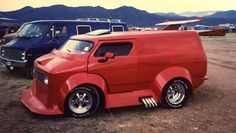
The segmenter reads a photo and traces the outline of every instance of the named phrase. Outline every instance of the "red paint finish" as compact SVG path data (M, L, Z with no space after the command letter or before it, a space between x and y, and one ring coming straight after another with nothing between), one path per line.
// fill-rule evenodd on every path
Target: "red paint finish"
M58 50L54 50L49 54L38 58L35 62L35 68L37 72L39 72L48 77L48 85L47 85L38 79L34 78L31 88L26 89L22 92L21 101L33 112L40 114L60 114L64 113L64 107L65 101L69 93L78 86L86 84L91 84L100 89L104 96L105 102L105 108L140 105L139 97L152 96L157 102L161 103L161 96L164 86L171 80L175 78L183 78L189 82L193 91L203 83L203 81L207 79L206 75L207 69L207 59L199 38L198 33L186 31L165 31L157 32L146 31L148 32L130 32L114 33L98 36L92 36L86 35L74 36L70 39L77 40L85 40L95 43L92 49L84 54L65 52ZM98 57L94 56L98 48L105 43L114 43L118 45L123 42L127 42L132 44L132 48L127 56L115 56L114 58L112 53L107 53L105 57ZM108 59L104 62L98 62L102 59Z

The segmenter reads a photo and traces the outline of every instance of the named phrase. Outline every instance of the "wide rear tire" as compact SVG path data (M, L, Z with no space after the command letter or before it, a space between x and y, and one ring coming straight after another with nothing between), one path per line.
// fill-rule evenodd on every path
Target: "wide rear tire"
M184 106L188 100L190 95L189 91L190 89L186 81L178 79L176 79L171 81L166 85L162 94L162 105L163 103L164 107L171 108L180 108Z

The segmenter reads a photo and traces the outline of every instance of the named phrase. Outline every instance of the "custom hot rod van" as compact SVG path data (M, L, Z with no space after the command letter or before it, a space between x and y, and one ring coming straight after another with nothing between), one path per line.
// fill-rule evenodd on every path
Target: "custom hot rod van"
M54 49L59 47L63 44L73 35L79 34L83 34L94 30L101 29L109 29L112 31L127 31L128 29L127 25L119 20L115 19L110 19L88 18L82 18L84 19L72 20L44 20L34 21L23 24L16 34L14 34L14 39L2 46L0 58L10 72L14 72L20 68L25 68L27 77L31 77L33 61L37 58L50 52Z
M111 32L99 30L83 35L72 36L61 48L39 58L34 63L35 69L32 87L28 89L23 90L21 97L22 103L34 113L50 115L55 114L68 114L73 116L82 117L88 116L94 113L100 106L106 109L126 106L143 105L147 108L157 107L159 105L163 105L169 108L179 108L185 105L189 98L194 92L207 78L206 74L207 70L207 59L197 32L188 31L167 31L125 32L109 33Z

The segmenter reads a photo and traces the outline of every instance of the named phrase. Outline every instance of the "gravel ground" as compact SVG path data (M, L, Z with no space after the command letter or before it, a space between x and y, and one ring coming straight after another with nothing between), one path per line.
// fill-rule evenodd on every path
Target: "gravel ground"
M194 98L190 100L184 108L180 109L170 110L161 108L149 109L145 109L142 107L134 107L118 108L99 112L90 118L80 119L65 117L64 115L52 116L42 116L33 114L22 105L20 101L20 97L21 91L31 85L31 81L25 78L23 72L11 74L5 69L3 65L0 65L0 133L11 132L37 132L67 132L71 133L76 132L128 132L126 133L135 132L139 133L152 132L191 132L236 133L236 53L236 34L227 34L227 37L202 37L204 47L207 53L208 59L208 72L209 80L204 83L197 91Z

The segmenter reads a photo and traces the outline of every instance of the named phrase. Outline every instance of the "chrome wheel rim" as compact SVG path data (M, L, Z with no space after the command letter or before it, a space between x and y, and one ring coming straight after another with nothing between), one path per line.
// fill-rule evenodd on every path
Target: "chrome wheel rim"
M178 105L179 104L184 100L185 96L185 91L186 93L185 86L183 84L179 83L174 83L170 85L167 91L167 98L170 103L174 105Z
M74 113L81 114L85 113L91 109L93 101L92 99L92 95L88 92L84 90L78 90L70 96L69 101L69 107Z

